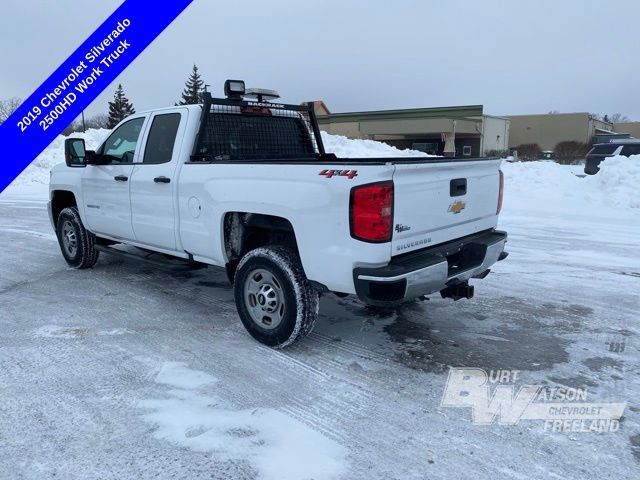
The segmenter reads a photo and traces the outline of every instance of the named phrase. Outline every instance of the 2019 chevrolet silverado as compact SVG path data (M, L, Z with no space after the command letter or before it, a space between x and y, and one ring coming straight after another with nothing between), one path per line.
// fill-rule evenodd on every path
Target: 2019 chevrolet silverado
M147 260L152 255L182 259L185 264L223 267L233 285L240 320L255 339L271 347L284 347L310 333L317 318L321 293L355 294L368 305L386 306L434 293L456 300L473 296L472 278L484 278L493 264L505 257L506 232L496 230L504 183L499 158L339 158L325 151L312 106L276 103L277 93L261 89L245 90L243 81L226 81L226 98L213 99L207 94L203 105L174 106L131 115L116 126L97 151L86 151L83 139L68 138L65 145L65 162L51 171L49 213L63 256L70 266L80 269L94 267L100 252L133 255L121 245L137 247Z

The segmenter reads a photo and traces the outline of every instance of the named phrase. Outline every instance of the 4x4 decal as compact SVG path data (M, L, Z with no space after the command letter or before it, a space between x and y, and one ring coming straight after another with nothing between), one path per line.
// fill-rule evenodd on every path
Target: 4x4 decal
M331 178L335 176L343 176L349 178L347 179L352 179L357 176L357 170L330 170L324 169L318 174L327 178Z

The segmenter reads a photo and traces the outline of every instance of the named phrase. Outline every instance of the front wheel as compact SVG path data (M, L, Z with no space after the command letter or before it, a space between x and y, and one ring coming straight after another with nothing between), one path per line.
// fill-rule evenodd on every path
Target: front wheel
M67 263L72 267L78 269L84 269L93 267L96 263L99 255L99 251L95 250L95 236L85 228L76 207L70 207L62 210L58 218L56 231L60 247L63 255Z
M273 246L258 248L249 252L241 259L235 275L234 288L235 301L240 318L247 331L258 341L271 347L282 348L309 334L312 330L318 316L319 306L319 297L317 292L308 282L297 254L289 248Z

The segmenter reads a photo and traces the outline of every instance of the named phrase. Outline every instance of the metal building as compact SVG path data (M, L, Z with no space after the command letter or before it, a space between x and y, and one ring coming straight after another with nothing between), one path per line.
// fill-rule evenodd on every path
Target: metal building
M450 156L482 156L498 151L507 150L509 143L509 119L502 117L498 117L484 114L482 105L443 107L339 113L331 113L323 101L315 101L314 105L320 128L328 133L342 135L351 138L378 140L403 149L412 148L435 154Z
M614 130L616 133L627 134L635 138L640 138L640 122L628 121L624 122L614 123Z
M561 113L508 116L510 123L509 147L514 148L522 144L538 144L541 149L553 151L559 142L568 141L574 141L582 143L591 144L595 135L613 132L614 128L612 123L597 119L587 112L579 113Z

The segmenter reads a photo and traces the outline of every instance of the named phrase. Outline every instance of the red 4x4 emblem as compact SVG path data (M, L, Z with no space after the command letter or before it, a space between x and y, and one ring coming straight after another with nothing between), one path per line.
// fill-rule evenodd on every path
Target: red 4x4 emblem
M352 179L357 176L357 170L330 170L324 169L318 174L327 178L331 178L335 176L343 176Z

